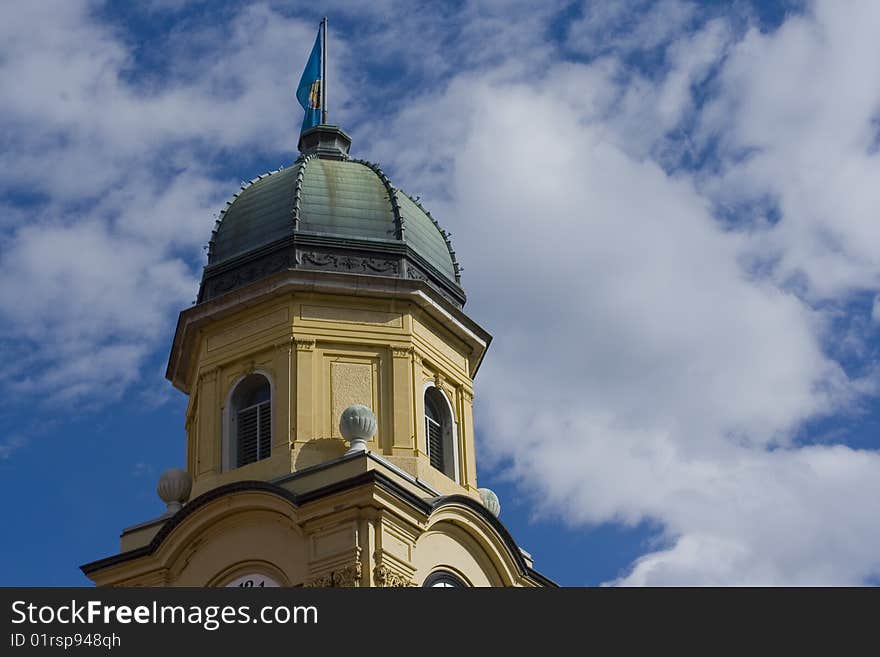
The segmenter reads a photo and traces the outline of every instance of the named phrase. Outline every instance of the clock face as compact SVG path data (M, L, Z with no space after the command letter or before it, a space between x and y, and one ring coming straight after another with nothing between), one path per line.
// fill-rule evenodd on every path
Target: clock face
M246 574L236 578L225 585L225 587L256 588L254 587L282 587L279 583L266 575L253 573L255 574Z

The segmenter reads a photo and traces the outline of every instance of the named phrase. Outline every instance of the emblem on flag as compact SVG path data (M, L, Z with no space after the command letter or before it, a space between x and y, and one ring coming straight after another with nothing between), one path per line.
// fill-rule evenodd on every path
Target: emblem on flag
M316 80L311 84L309 92L308 109L321 109L321 80Z
M324 37L326 29L326 19L322 23L310 54L309 58L297 87L296 94L297 99L305 111L301 132L309 129L321 123L323 107L326 102L323 96L324 90Z

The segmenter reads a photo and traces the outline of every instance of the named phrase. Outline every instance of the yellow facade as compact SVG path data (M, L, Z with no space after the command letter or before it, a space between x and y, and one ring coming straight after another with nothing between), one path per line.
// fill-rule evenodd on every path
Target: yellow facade
M477 487L473 421L473 377L491 338L460 311L420 283L390 285L379 278L324 274L318 283L312 273L290 270L181 313L167 375L190 399L186 414L187 471L192 481L191 500L179 511L123 531L120 554L83 566L84 572L100 586L224 586L255 575L281 586L419 586L434 572L450 573L467 586L544 586L550 582L532 569L530 558L517 547L503 526L484 508ZM234 468L224 456L230 393L238 381L256 371L271 382L271 456ZM455 477L448 476L430 465L426 449L424 392L431 385L440 389L450 404L455 427ZM339 414L353 402L371 407L379 423L366 453L345 455L348 445L339 432Z
M384 298L310 292L299 271L284 274L289 290L268 295L259 294L267 284L248 290L252 304L244 305L245 293L240 294L236 304L225 304L212 313L199 306L182 314L181 325L190 354L171 380L190 397L186 422L188 442L187 470L192 478L194 497L224 483L247 479L270 480L341 456L348 448L338 428L340 414L349 404L360 403L372 408L378 420L378 431L368 448L444 494L465 493L478 499L473 431L473 375L490 337L462 323L461 338L440 323L452 309L426 303L422 295L404 293ZM235 469L228 468L223 455L229 395L237 382L253 371L268 377L272 387L272 457ZM457 440L455 477L451 479L431 467L427 459L424 417L424 389L430 385L440 388L451 406Z

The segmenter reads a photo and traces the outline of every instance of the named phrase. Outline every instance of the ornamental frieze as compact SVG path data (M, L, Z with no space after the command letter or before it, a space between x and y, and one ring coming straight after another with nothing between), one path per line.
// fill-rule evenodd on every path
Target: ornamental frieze
M325 253L314 251L302 251L301 256L301 261L304 265L325 270L387 274L397 276L399 272L399 261L395 259L377 258L362 256Z
M214 274L206 273L199 299L205 301L284 270L298 268L313 270L354 273L410 279L429 283L433 289L455 305L461 307L463 298L457 298L435 280L434 275L409 261L407 256L380 255L376 256L363 254L326 251L321 249L291 251L289 247L248 262L243 262L225 271Z
M276 253L223 274L211 279L207 283L207 297L210 298L244 285L258 279L266 277L290 267L292 263L290 253Z

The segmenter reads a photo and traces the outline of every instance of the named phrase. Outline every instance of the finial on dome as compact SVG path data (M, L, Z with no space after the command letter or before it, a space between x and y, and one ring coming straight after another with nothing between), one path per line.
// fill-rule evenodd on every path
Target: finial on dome
M348 158L351 141L350 136L338 126L332 125L320 124L301 133L298 146L300 152L304 155L315 154L323 158L344 160Z
M181 509L183 504L188 500L191 492L192 481L188 473L178 468L172 468L165 470L161 475L157 487L157 492L160 498L166 503L167 507L165 515L172 515Z
M369 407L359 404L355 404L348 407L342 412L339 425L340 432L345 439L350 441L351 445L345 455L366 451L366 442L377 432L377 419Z

